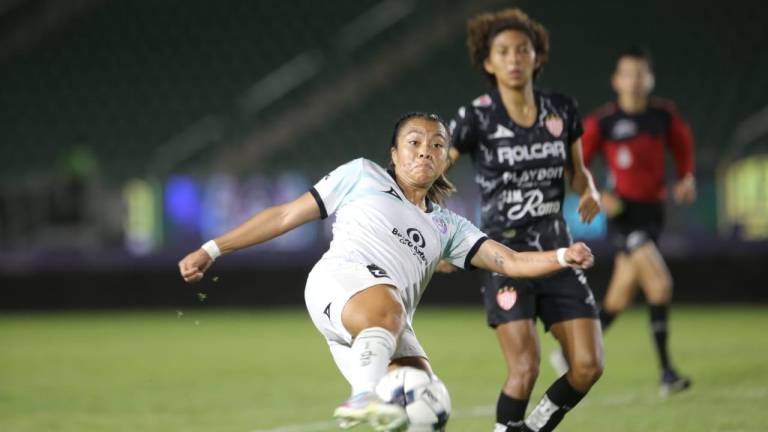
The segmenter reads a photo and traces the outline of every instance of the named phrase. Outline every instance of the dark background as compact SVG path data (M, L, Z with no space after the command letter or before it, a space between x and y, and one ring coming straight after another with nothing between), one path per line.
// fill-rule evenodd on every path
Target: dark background
M466 18L477 11L518 5L549 28L552 54L538 85L575 96L584 115L612 98L608 78L615 52L637 43L653 52L658 95L673 100L695 131L699 201L686 209L669 204L667 230L660 245L675 279L675 300L696 303L765 302L768 271L768 74L766 6L759 1L646 2L356 1L336 1L319 8L317 2L188 1L2 0L0 6L0 309L133 307L172 307L195 304L198 290L206 290L210 306L302 305L305 275L327 246L330 222L316 223L291 237L217 262L210 278L197 287L185 286L176 274L176 261L191 249L262 208L295 197L333 168L360 155L383 163L393 121L406 111L427 110L450 118L456 109L487 90L483 77L469 66L464 37ZM476 274L436 275L424 303L481 303ZM588 275L599 297L610 276L612 251L597 224L590 232L571 227L597 251L598 265ZM450 174L461 192L448 206L476 221L477 192L466 160ZM593 167L602 183L605 171L600 165Z

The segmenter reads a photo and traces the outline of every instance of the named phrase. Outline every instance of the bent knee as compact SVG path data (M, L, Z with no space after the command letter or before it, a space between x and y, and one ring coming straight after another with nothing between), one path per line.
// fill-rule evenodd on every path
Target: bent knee
M656 278L649 282L649 286L644 290L648 301L651 304L666 304L671 301L673 292L673 283L671 277L667 276Z
M588 390L593 384L597 382L604 372L604 366L602 362L597 359L575 361L571 366L569 373L572 383L580 390Z
M510 370L506 378L503 389L506 394L519 398L527 398L530 394L538 377L539 371L537 367L523 370L521 369Z
M394 302L396 303L378 308L373 312L369 318L369 322L370 326L382 327L396 335L401 333L405 327L406 319L406 313L402 304Z
M613 315L616 315L622 312L628 307L631 302L632 298L616 298L606 297L603 303L603 309L607 312Z
M532 387L538 377L540 372L539 363L537 360L529 359L521 359L521 361L516 361L511 364L508 364L507 372L506 387L513 387L520 386L528 388Z
M508 367L508 378L521 377L529 377L534 380L538 377L540 370L538 363L520 363L513 366Z
M365 328L376 327L384 328L396 336L402 333L407 321L407 315L404 307L402 303L393 298L383 297L372 299L365 299L359 298L347 303L342 313L342 322L349 332L354 336Z

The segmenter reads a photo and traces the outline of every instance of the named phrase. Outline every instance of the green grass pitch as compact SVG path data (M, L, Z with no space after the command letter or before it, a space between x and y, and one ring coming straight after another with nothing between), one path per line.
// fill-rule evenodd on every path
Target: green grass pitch
M161 431L304 432L336 430L328 424L333 408L347 396L348 388L333 363L324 343L303 310L205 311L202 307L177 316L177 311L1 314L0 319L0 432L61 431ZM637 308L620 317L606 337L606 373L590 394L561 424L559 431L708 431L739 432L768 431L768 309L756 307L680 307L673 310L671 325L672 354L681 371L694 377L693 390L662 401L657 395L657 366L652 350L645 309ZM493 407L505 371L493 332L485 327L482 308L424 308L416 313L415 328L437 372L446 383L453 397L454 416L449 424L449 431L491 431ZM545 360L533 398L537 399L555 377ZM542 350L544 358L553 346L551 336L544 334Z

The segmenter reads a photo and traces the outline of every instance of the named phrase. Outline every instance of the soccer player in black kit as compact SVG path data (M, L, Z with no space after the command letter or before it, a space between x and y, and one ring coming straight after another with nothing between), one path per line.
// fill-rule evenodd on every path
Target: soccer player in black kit
M611 175L612 191L602 195L603 206L609 218L609 233L617 249L614 270L600 313L600 318L604 331L633 300L638 288L642 288L649 306L651 329L661 371L659 392L664 396L687 389L691 384L691 380L678 374L672 364L668 350L668 311L672 296L672 277L656 244L662 229L666 196L665 162L666 148L673 156L678 180L673 189L674 200L679 204L691 204L695 198L693 137L690 128L671 102L650 95L654 82L650 55L642 48L632 47L620 53L616 58L611 83L617 95L616 101L606 104L587 117L584 123L584 160L587 165L598 153L604 156Z
M582 220L589 223L599 211L599 195L582 160L580 139L582 128L575 101L570 97L536 88L534 82L547 60L549 45L547 30L519 9L508 9L497 12L480 14L468 22L468 45L471 62L491 81L491 92L460 108L452 123L453 142L451 157L454 162L464 153L471 157L481 191L482 226L489 237L516 250L534 251L568 246L572 240L561 213L566 183L581 197L578 208ZM482 287L489 326L495 329L506 362L508 374L498 400L495 432L514 431L551 431L584 396L603 372L602 336L594 298L582 271L567 271L560 274L537 280L510 278L495 273L484 273ZM526 419L525 412L539 370L540 350L535 324L538 317L559 341L570 365L568 372L553 383Z

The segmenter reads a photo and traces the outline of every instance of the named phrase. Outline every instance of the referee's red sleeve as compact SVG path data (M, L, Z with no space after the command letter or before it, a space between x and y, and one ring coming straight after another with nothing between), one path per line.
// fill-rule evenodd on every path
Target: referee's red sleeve
M671 122L668 134L668 143L674 158L678 178L681 178L689 174L693 174L694 164L693 136L689 125L676 113L672 113Z
M585 166L589 166L595 154L602 151L602 138L597 117L593 115L589 115L584 122L584 132L581 138L582 142L582 153Z

